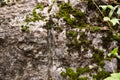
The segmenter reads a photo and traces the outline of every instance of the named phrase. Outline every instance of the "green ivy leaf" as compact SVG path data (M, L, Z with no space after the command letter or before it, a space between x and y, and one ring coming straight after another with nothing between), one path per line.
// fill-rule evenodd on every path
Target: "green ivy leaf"
M114 73L110 75L112 76L112 77L120 79L120 73Z
M105 5L100 5L99 8L100 6L103 10L104 12L107 8L107 6Z
M117 58L120 59L120 56L118 55L117 54Z
M111 76L104 79L105 80L120 80L120 73L114 73L112 74L111 75Z
M118 57L116 58L120 59L120 55L118 55L118 48L114 48L108 55L109 56L113 56L111 55Z
M109 77L103 80L120 80L118 79L114 79L113 77Z
M109 14L109 18L110 17L113 15L114 11L115 10L110 10Z
M117 12L118 16L120 16L120 7Z
M109 17L105 17L104 16L103 21L110 21L110 18Z
M107 5L107 9L108 8L112 10L114 10L114 7L111 5Z
M117 24L119 24L119 19L116 18L112 18L110 21L113 25L114 26Z
M108 55L109 56L113 55L117 55L118 53L118 48L114 48Z
M111 9L109 13L109 17L112 17L113 14L116 9L117 9L118 5L114 7L111 5L106 6L110 9Z

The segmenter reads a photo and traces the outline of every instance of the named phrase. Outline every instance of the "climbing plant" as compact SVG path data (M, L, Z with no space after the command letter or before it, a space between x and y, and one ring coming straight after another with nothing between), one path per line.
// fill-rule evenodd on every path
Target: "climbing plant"
M108 14L108 15L103 18L103 21L106 21L112 23L113 27L114 26L117 24L119 24L119 20L120 20L119 18L120 14L120 10L119 5L114 6L110 5L100 5L101 9L102 7L103 12L106 12L107 14L107 9L110 9L109 13ZM114 17L113 13L114 14L117 13L115 14L118 14ZM117 7L118 9L116 12Z
M47 16L45 16L41 13L44 9L44 5L42 4L38 4L33 10L31 14L26 15L25 23L26 24L21 26L21 29L24 33L25 31L29 32L29 25L28 27L29 22L35 22L41 20L46 21L46 25L42 28L46 28L49 37L48 38L49 53L52 53L53 50L51 45L53 45L52 43L54 39L53 38L52 30L54 30L56 23L51 19L55 18L60 19L62 18L67 26L66 37L71 41L67 44L70 49L71 46L73 50L73 48L77 48L79 49L81 45L86 45L91 47L91 45L92 41L87 41L85 32L82 32L82 33L72 30L68 30L71 29L76 28L80 30L84 29L83 28L87 30L88 29L90 30L91 28L95 30L93 31L98 31L101 29L97 27L94 28L94 27L86 24L86 18L85 13L78 9L74 7L69 3L63 3L58 4L59 10L55 15L53 15L50 13L52 9L53 5L55 1L53 1L53 4L49 6L48 13L48 20L47 18L46 20ZM106 12L108 8L110 11L107 16L104 16L103 21L106 21L114 26L120 23L118 18L120 15L120 9L118 8L118 4L117 6L107 5L100 5L101 9L102 7L103 12ZM64 71L60 74L66 79L67 78L69 78L69 80L87 80L87 78L85 77L81 77L79 76L85 72L89 71L88 67L87 69L81 68L77 68L75 72L72 68L66 68L66 71ZM98 65L102 64L102 68L104 64L103 58L104 60L103 54L104 53L97 50L96 49L96 54L97 52L100 54L94 55L93 55L96 60L94 60L94 62L98 62ZM109 76L109 72L103 70L97 73L99 74L93 77L96 79L102 78L103 79L108 76ZM119 55L117 53L117 48L115 48L110 54L109 52L109 56L113 55L118 57L119 59ZM51 67L52 63L53 60L49 60L50 62L49 68ZM116 10L117 10L117 16L115 17L113 16ZM54 54L50 54L49 57L49 59L52 59L53 55ZM81 40L81 38L85 37L85 40ZM96 5L94 1L95 0L92 0L94 5ZM39 12L37 12L39 9L41 11ZM78 34L80 33L80 35L78 38ZM52 38L50 37L51 35L52 37ZM99 8L98 6L97 8ZM85 50L87 50L86 48Z

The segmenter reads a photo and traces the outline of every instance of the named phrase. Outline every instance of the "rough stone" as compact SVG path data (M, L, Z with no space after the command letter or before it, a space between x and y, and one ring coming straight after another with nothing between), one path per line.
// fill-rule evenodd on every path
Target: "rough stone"
M104 67L106 71L111 72L116 72L117 70L117 60L118 59L114 58L110 61L106 60L105 62L105 66Z
M0 80L47 80L48 76L48 69L51 67L48 67L50 61L49 57L52 56L53 60L53 64L51 69L50 69L53 75L54 80L65 80L61 77L60 73L65 70L66 67L73 67L73 68L89 66L90 70L97 66L97 64L92 62L93 60L93 53L91 47L95 47L97 49L103 50L107 55L107 50L111 50L113 48L117 46L117 42L111 42L110 47L111 48L107 49L103 48L102 43L105 41L102 41L102 36L104 36L103 33L95 32L97 33L92 33L83 28L81 31L86 33L84 34L88 36L84 40L84 41L88 40L92 40L92 44L86 48L90 49L88 51L84 49L86 45L79 45L81 49L71 51L68 51L69 47L66 44L68 40L66 34L66 30L67 30L69 26L66 26L64 21L63 18L59 19L54 19L55 24L56 23L63 28L62 32L53 31L52 33L54 38L51 39L52 47L51 45L52 51L48 52L50 45L49 43L48 45L48 36L47 31L46 29L42 27L47 23L43 21L41 21L33 22L29 23L30 28L30 32L23 32L20 30L22 25L24 24L24 20L26 15L30 13L36 4L34 0L27 0L24 4L18 3L14 5L9 6L5 6L1 8L0 9L0 18L5 18L1 21L0 19ZM98 14L91 11L86 12L87 9L86 4L86 2L83 7L81 4L77 5L77 1L73 0L70 0L72 5L79 8L84 12L85 12L90 15L86 16L89 17L87 23L91 23L93 25L97 25L97 23L90 20L95 16L97 18ZM113 72L112 68L112 66L116 72L117 66L117 61L118 60L114 59L111 61L105 61L105 67L104 65L105 70L109 72ZM43 11L42 13L47 16L49 16L47 13L48 7L46 7ZM49 2L46 0L39 0L39 2L44 2L48 4ZM53 13L56 8L58 8L55 3L53 10ZM79 29L73 29L73 31L75 31L79 32ZM81 35L77 36L77 39L82 38L79 36ZM90 75L86 74L84 74L88 77L90 77ZM66 2L69 0L63 0ZM51 52L55 52L52 55ZM81 0L78 0L78 2L83 0Z

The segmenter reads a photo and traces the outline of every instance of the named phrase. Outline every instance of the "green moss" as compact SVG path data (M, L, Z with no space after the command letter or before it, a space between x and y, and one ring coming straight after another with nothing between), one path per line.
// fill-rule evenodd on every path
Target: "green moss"
M44 8L43 4L41 4L39 3L36 7L36 9L40 9L43 10Z
M76 71L79 75L85 73L85 72L89 72L90 71L89 67L85 67L83 68L77 68Z
M59 26L55 27L54 26L54 30L58 32L62 32L63 30L63 28Z
M111 75L110 74L110 73L103 70L101 71L100 71L96 74L98 75L94 75L93 78L97 80L102 80Z
M68 40L67 47L68 45L69 49L78 50L82 49L80 48L82 44L86 49L85 51L89 50L88 49L88 48L92 42L91 40L87 40L87 34L86 36L85 32L80 32L80 33L70 30L68 30L66 34ZM80 38L77 38L78 35L80 35Z
M116 34L112 36L113 39L117 41L120 41L120 33L116 33Z
M104 59L110 61L111 61L112 58L108 57L106 58Z
M88 80L88 78L86 77L82 77L77 80Z
M103 60L103 56L100 56L100 54L93 54L94 61L98 63L102 60Z
M85 43L86 46L88 46L93 42L90 40L86 40Z
M104 65L104 52L98 49L94 49L95 54L94 52L93 57L94 58L93 62L97 63L99 66L103 67Z
M90 31L95 32L96 31L100 31L100 28L97 26L91 26L90 29Z
M103 51L96 48L94 48L94 52L97 53L99 53L102 57L104 52Z
M86 36L85 32L81 32L80 35L81 39L82 38Z
M66 33L66 34L68 41L66 45L69 47L69 51L72 49L79 49L81 44L81 41L77 39L78 33L78 32L70 30L69 29Z
M64 20L64 22L65 20L67 25L71 25L71 27L79 26L85 24L85 20L86 18L84 13L77 9L73 7L72 6L70 3L64 3L59 6L59 11L56 15L56 17L61 18L62 16ZM71 14L73 17L74 18L71 18Z
M99 62L99 65L103 68L105 64L104 60L103 60Z
M21 27L21 31L24 32L29 32L30 30L29 31L29 26L25 25L26 26L22 25Z
M95 66L92 70L96 71L97 72L99 67L97 66Z
M73 37L71 38L76 37L77 37L78 33L74 31L70 30L69 29L66 33L67 38L68 37Z
M88 80L88 78L86 77L80 77L81 74L85 73L90 71L91 70L87 67L83 68L77 68L75 72L74 70L70 68L66 68L66 72L63 71L61 74L61 75L63 78L67 78L68 75L69 80Z
M103 43L102 44L103 48L108 49L110 45L110 44L113 40L112 35L113 37L113 33L111 31L107 31L104 33L108 36L106 37L103 36L102 39Z
M27 22L28 23L32 21L32 19L28 16L30 15L26 15L25 22Z
M88 48L86 47L85 46L84 51L88 51Z
M67 41L69 42L65 45L69 47L69 50L68 51L76 50L80 50L81 43L82 42L76 39L72 39L71 41Z
M92 0L88 0L88 9L96 9L96 7L93 3Z
M61 76L64 78L68 77L67 76L67 74L63 71L62 73L61 71Z

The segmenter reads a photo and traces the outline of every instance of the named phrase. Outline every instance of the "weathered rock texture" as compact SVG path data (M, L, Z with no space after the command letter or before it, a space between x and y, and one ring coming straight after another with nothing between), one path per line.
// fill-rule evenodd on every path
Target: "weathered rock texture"
M21 26L24 22L25 16L30 13L36 4L37 3L33 0L29 0L26 2L17 4L9 6L5 6L0 8L0 80L47 80L48 76L48 65L50 52L49 54L48 50L49 48L47 42L48 37L47 32L48 31L40 26L45 24L44 23L38 24L41 22L37 22L31 27L31 31L29 33L23 32L19 29L21 29ZM92 58L93 54L90 48L88 51L85 51L84 49L84 45L80 48L84 51L79 51L75 50L71 52L69 52L67 51L68 47L66 45L67 41L69 41L66 37L66 30L63 30L63 31L59 33L55 31L53 31L53 34L56 36L53 41L54 45L52 50L54 51L53 58L54 59L53 64L51 70L52 75L54 76L53 79L54 80L63 80L63 79L60 75L61 70L64 70L65 66L76 68L77 67L91 66L94 67L93 59ZM103 41L101 40L102 36L106 36L107 34L97 32L95 33L91 33L86 31L87 36L89 40L92 40L92 45L90 46L93 46L102 50L107 54L107 50L102 47L101 46ZM95 13L90 13L92 12L90 11L87 12L92 14L89 15L88 23L92 21L89 21L93 15L97 14ZM84 13L87 8L88 7L82 6L81 11L82 9ZM78 4L73 0L72 1L71 3L75 5ZM116 46L115 42L114 44L113 42L111 49ZM106 63L108 63L107 60ZM77 5L80 6L82 5ZM95 24L97 23L92 23Z

